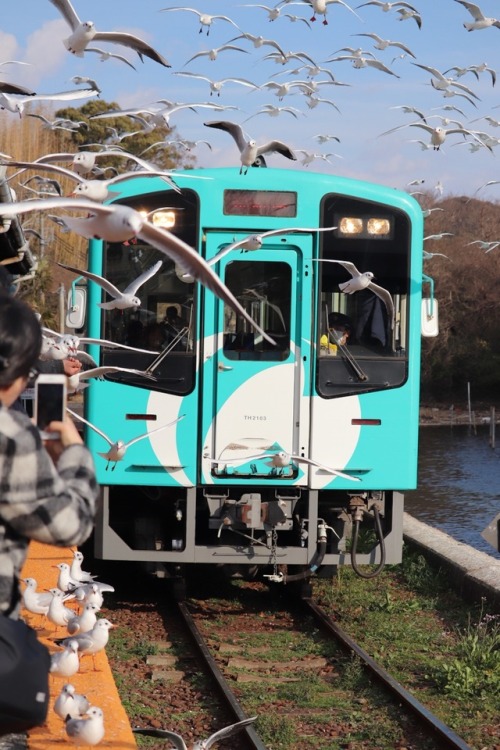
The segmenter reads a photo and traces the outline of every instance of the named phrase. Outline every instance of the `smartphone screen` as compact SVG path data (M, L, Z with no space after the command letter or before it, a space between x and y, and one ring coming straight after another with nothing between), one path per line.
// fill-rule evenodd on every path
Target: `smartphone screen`
M36 387L37 407L37 425L40 430L45 430L48 424L54 421L64 421L65 411L64 385L60 383L37 383Z

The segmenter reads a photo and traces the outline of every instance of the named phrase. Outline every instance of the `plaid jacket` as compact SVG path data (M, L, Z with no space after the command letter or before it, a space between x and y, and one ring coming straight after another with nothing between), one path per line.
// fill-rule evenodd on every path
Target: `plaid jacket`
M92 532L98 489L92 457L84 445L73 445L65 449L58 460L57 469L43 446L39 432L26 414L0 405L0 611L15 616L19 609L20 595L18 583L21 569L26 558L29 540L33 539L43 543L66 547L83 543Z

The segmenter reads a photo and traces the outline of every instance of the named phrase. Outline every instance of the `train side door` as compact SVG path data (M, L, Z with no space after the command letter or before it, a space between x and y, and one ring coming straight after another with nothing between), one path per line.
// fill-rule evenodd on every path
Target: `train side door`
M276 467L272 457L278 452L295 453L299 450L307 450L308 430L308 408L303 397L307 367L310 360L310 340L302 341L303 309L310 311L310 273L303 274L304 257L310 257L311 240L309 236L294 237L290 235L283 241L273 241L256 251L246 252L237 249L222 257L214 268L253 319L275 340L276 346L271 345L240 316L211 295L207 295L205 310L202 360L204 364L203 378L202 483L258 480L278 474L302 484L304 473L295 466ZM207 233L207 258L212 257L233 241L234 235L227 233ZM208 328L212 320L214 324L213 336Z

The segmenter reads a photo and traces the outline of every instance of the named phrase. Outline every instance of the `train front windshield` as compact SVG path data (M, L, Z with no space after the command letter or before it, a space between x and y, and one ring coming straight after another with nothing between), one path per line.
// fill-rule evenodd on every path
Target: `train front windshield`
M319 260L317 374L317 393L324 398L401 386L405 382L407 374L410 224L407 216L387 207L344 196L329 195L325 197L321 209L321 226L336 226L335 231L324 233L321 242L321 251Z

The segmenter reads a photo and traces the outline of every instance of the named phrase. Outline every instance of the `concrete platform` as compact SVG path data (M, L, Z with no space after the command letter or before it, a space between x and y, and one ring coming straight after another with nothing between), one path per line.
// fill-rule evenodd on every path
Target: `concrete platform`
M484 597L488 602L488 613L500 612L500 560L456 540L447 534L424 523L405 513L403 524L403 531L405 542L409 545L421 550L422 554L434 564L440 566L445 573L450 584L466 599L472 601L479 601Z

